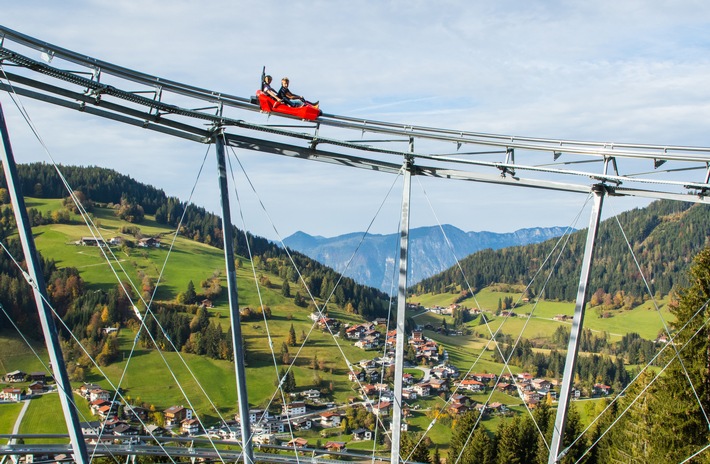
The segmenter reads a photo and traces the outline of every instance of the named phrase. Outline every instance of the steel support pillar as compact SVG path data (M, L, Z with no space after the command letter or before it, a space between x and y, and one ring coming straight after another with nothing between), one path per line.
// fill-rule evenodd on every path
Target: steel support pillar
M231 319L231 327L237 390L244 462L250 464L254 463L253 446L250 428L249 415L249 407L244 362L244 354L239 311L235 264L235 258L233 246L233 231L231 217L225 155L225 149L224 138L220 130L214 138L216 147L220 194L221 198L223 237L224 251L227 276L228 295Z
M409 217L410 211L412 158L406 158L404 165L404 180L401 215L400 237L399 274L397 309L395 357L394 388L394 398L392 426L391 464L398 464L400 460L400 445L401 429L404 347L406 343L405 321L408 265ZM410 140L410 151L413 145ZM402 456L403 461L408 457Z
M33 288L34 296L54 378L57 385L60 401L63 411L74 455L74 459L77 464L88 464L89 460L85 441L81 429L78 414L76 410L71 387L66 370L58 335L46 291L46 286L38 253L36 249L16 167L2 108L0 106L0 130L2 134L2 149L0 155L18 231L27 267L27 272Z
M573 320L569 341L557 412L549 455L548 464L556 464L564 455L563 448L563 442L571 391L573 386L573 382L585 310L585 304L587 297L591 265L593 257L603 201L607 188L602 184L596 184L592 189L594 200L587 236L581 270Z

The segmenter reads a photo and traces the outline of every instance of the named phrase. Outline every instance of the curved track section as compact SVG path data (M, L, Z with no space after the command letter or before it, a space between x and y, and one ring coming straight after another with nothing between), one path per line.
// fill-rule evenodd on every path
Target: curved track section
M0 89L136 126L203 143L213 143L216 132L224 133L229 144L236 147L384 172L397 172L405 159L414 160L416 175L585 193L589 193L593 183L605 183L612 194L699 202L707 202L710 177L710 148L566 140L483 133L354 118L326 113L313 123L277 115L288 124L271 125L252 121L263 120L260 108L249 98L202 88L146 74L74 52L0 26L0 66ZM416 146L417 150L384 148L394 142ZM378 137L370 140L361 139L366 132ZM45 61L34 59L29 55L41 53ZM350 140L355 132L360 140Z

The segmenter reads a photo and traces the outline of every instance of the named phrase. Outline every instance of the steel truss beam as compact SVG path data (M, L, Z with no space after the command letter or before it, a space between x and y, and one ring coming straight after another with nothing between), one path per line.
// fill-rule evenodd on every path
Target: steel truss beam
M455 130L371 120L328 114L324 114L320 119L321 124L348 129L451 142L459 144L473 144L547 151L554 154L586 154L604 157L634 157L648 159L656 164L667 160L707 161L710 154L710 148L702 147L581 141L507 135ZM123 80L153 88L157 96L167 92L214 104L255 111L259 111L258 106L250 103L250 99L198 87L143 73L83 55L37 39L0 25L0 34L4 40L4 44L13 43L43 52L55 59L61 59L85 68L85 72L66 72L68 79L75 80L82 74L91 74L90 86L102 91L106 86L93 79L94 75L107 74ZM17 58L18 64L46 73L51 67L44 63L36 61L4 47L8 59ZM151 104L155 104L176 107L154 100ZM129 92L131 100L138 92ZM204 106L196 103L193 108ZM195 117L205 117L203 113Z
M205 103L219 108L226 107L242 110L259 111L259 107L251 103L249 99L173 81L132 70L77 53L0 26L0 35L5 39L0 50L0 60L8 61L31 70L84 87L90 94L98 99L109 96L128 100L137 104L145 105L165 114L178 114L208 121L215 116L198 110L193 110L164 102L163 95L170 94L196 99L192 108L204 107ZM705 163L710 160L710 148L702 147L579 141L482 133L361 119L329 114L324 114L319 120L320 125L360 131L426 139L443 142L452 142L459 146L466 144L494 146L506 149L521 149L551 152L557 159L562 153L593 156L603 158L637 158L650 160L656 166L665 161L684 161ZM86 71L69 71L55 68L43 62L32 59L6 47L14 43L46 53L52 57L83 67ZM121 80L146 86L148 90L143 92L122 90L99 82L100 75L109 75ZM155 94L155 98L151 99L139 95L149 91ZM90 79L82 75L92 75Z
M417 175L446 178L565 191L588 193L590 186L508 175L500 178L498 174L475 173L469 170L453 169L445 165L456 162L481 169L491 169L507 171L532 169L538 171L539 167L501 163L477 163L472 161L380 149L347 142L315 137L307 134L286 131L217 116L210 116L213 125L226 124L230 126L295 138L309 142L310 149L288 144L233 134L226 134L230 144L252 150L322 161L339 163L348 166L393 172L398 172L399 165L363 155L369 152L379 156L418 157L425 162L443 164L428 166L421 164L417 167ZM211 132L207 129L168 118L166 114L154 114L106 100L97 100L93 97L8 72L5 75L16 84L0 83L0 89L49 103L177 137L198 142L209 142ZM687 194L657 190L617 187L615 194L620 195L708 203L706 184L689 182L686 187L695 191ZM645 182L638 179L602 174L590 174L557 170L559 174L583 175L592 177L598 181L625 182ZM354 155L318 149L317 144L325 144L362 154ZM30 90L24 86L35 88L39 91Z
M655 166L669 160L699 163L706 167L710 162L710 148L571 141L509 136L413 126L327 115L318 120L318 127L325 126L448 142L494 146L506 149L505 162L496 163L475 161L449 156L416 154L367 146L357 142L349 142L271 128L223 116L223 106L228 106L255 111L259 109L242 99L144 74L61 49L0 26L7 42L16 39L18 43L44 51L50 51L52 55L86 67L91 71L86 73L66 71L29 58L4 46L0 47L0 61L8 61L32 71L81 88L83 92L75 92L5 71L3 75L12 82L35 88L40 92L33 93L3 84L4 90L21 92L30 97L84 111L91 106L102 106L110 111L102 116L129 124L145 126L156 125L153 129L183 138L194 139L189 133L204 133L204 128L171 120L168 116L192 119L215 126L234 126L308 141L314 150L319 144L328 144L351 150L368 151L373 153L426 158L430 162L463 164L497 168L504 174L526 169L561 175L588 176L602 182L674 184L674 188L684 188L703 197L710 189L708 182L684 183L661 181L655 179L579 171L573 171L515 163L509 155L515 148L551 152L557 158L562 153L597 157L607 163L618 158L637 158L653 160ZM167 103L161 100L166 88L174 93L212 104L218 111L212 114ZM155 98L143 97L140 91L132 92L101 83L94 75L109 74L127 81L140 83L154 89ZM109 96L149 110L143 111L110 102ZM47 94L60 95L73 102L49 99ZM115 112L141 119L143 122L118 116L110 112ZM160 126L172 127L175 131L163 130ZM91 80L80 74L92 74Z

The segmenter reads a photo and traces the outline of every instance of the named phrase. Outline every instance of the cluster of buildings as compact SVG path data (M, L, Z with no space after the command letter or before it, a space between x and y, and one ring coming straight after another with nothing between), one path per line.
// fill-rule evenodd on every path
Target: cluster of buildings
M356 340L355 346L364 350L379 349L382 345L382 333L376 329L376 324L372 322L367 322L347 327L345 331L347 339L352 340Z
M439 358L444 355L444 350L440 350L438 344L434 341L425 337L421 330L414 330L407 343L414 348L416 359L418 364L423 362L427 364L437 363L443 360ZM394 331L393 337L388 336L388 343L391 342L393 347L396 340L396 331Z
M141 407L122 403L113 393L94 384L85 383L74 392L86 399L93 414L102 420L81 423L82 431L88 437L87 441L94 443L101 441L116 441L127 444L139 442L138 435L165 436L171 434L195 436L204 432L199 421L194 415L192 410L181 405L172 406L162 411L163 417L163 427L152 423L148 409Z
M53 390L54 387L46 384L47 377L45 372L36 372L26 373L17 369L16 371L6 373L3 379L6 383L14 383L31 382L26 388L10 387L3 388L0 392L0 401L15 402L31 398L37 395Z
M86 236L75 242L76 245L87 246L96 246L100 247L113 246L122 246L126 241L123 237L118 236L110 238L108 241L100 237ZM136 246L144 248L160 248L160 237L147 237L138 239L136 243L135 241Z
M337 319L326 316L318 312L312 312L309 317L312 321L316 322L318 326L321 330L325 330L329 329L334 331L339 329L341 323Z
M451 305L444 307L438 305L431 307L426 307L424 308L426 311L441 315L452 315L454 310L459 308L459 305L452 303Z
M547 398L556 399L557 381L534 377L528 373L498 375L490 373L470 373L462 377L458 369L448 364L446 352L434 341L424 336L421 328L416 328L407 341L409 356L414 352L417 364L433 366L420 381L409 373L403 374L402 398L408 402L403 405L403 429L407 430L407 417L411 414L409 405L421 398L439 396L448 400L446 412L453 417L474 409L486 414L507 413L506 405L499 402L483 404L473 400L469 394L484 393L494 389L520 398L531 408ZM139 435L159 435L176 434L194 436L206 433L221 440L241 440L240 415L222 426L204 430L191 409L176 405L162 411L164 420L162 426L148 423L153 419L145 408L124 404L112 393L94 384L84 384L76 392L88 401L92 413L102 420L82 423L82 431L94 441L118 441L124 443L137 443ZM364 407L375 416L383 419L391 416L395 396L389 384L381 379L384 369L394 364L395 330L387 331L387 320L378 320L344 327L339 332L363 350L384 349L383 356L364 360L349 366L348 379L356 384ZM300 392L301 398L283 405L279 415L264 409L250 409L249 420L255 443L276 443L278 434L291 438L290 432L309 430L315 427L326 429L341 427L345 414L332 404L326 409L318 406L320 391L314 389ZM9 387L0 391L0 400L15 401L47 391L45 372L27 373L19 371L6 373L4 379L6 383L33 382L25 389ZM341 325L338 320L313 312L311 319L323 329L337 330ZM374 432L363 427L351 431L353 441L372 439ZM595 383L591 396L604 396L611 393L611 386ZM332 451L344 451L347 443L330 441L322 447ZM299 448L308 446L308 439L296 438L282 444ZM446 308L434 307L427 310L441 314L449 314L459 306L454 304ZM575 388L572 393L573 398L579 398L582 392ZM310 408L306 400L313 401ZM351 404L359 401L353 398Z
M317 428L328 429L341 427L342 422L345 418L345 413L339 409L313 410L303 401L299 400L283 405L280 414L275 414L265 409L250 409L249 414L250 429L254 435L253 441L258 444L270 444L279 443L284 446L300 448L307 447L309 443L307 439L299 437L287 441L283 438L290 438L290 431L295 432ZM227 440L237 440L241 438L240 417L236 415L234 425L208 431L216 437ZM390 416L392 404L390 400L383 400L376 402L370 402L366 407L376 415L382 417ZM373 438L374 432L364 428L356 428L350 432L352 441L368 440ZM321 447L330 451L345 451L347 442L328 441Z

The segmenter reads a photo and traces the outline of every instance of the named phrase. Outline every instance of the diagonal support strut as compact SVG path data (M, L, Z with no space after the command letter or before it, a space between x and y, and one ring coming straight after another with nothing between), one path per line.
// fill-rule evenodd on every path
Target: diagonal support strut
M0 149L0 160L2 164L15 216L18 231L27 267L27 272L32 283L34 296L45 341L55 380L59 390L59 396L73 451L74 461L78 464L86 464L90 462L80 424L61 348L58 334L54 321L52 311L49 305L44 278L38 253L36 249L30 223L20 185L16 166L2 109L0 106L0 131L2 135L2 149Z

